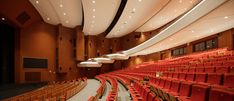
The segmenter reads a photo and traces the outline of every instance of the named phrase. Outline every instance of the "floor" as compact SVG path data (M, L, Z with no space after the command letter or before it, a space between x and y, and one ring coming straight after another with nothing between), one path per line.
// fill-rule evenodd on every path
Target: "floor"
M102 97L99 101L106 101L106 99L111 89L111 86L109 82L106 82L106 88Z
M118 82L118 101L131 101L131 99L130 94L127 90L122 84Z
M77 94L69 99L67 100L70 101L86 101L90 98L89 97L97 95L96 94L96 92L100 85L100 82L98 80L92 79L88 79L87 84L88 85ZM130 95L129 93L122 84L118 82L118 101L131 101ZM111 86L109 82L106 82L106 88L103 95L101 99L98 100L100 101L106 101L106 99L111 89Z
M96 94L96 92L100 85L101 85L99 81L94 79L88 79L87 84L85 87L86 88L84 88L78 93L69 99L67 100L70 101L86 101L90 98L89 97L97 95Z

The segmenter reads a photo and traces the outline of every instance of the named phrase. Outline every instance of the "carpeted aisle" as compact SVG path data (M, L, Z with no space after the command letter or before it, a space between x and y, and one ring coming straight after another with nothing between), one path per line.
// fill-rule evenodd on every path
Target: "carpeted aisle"
M99 81L94 79L88 79L87 84L85 87L86 88L83 88L80 92L69 99L67 100L70 101L86 101L90 98L89 97L97 95L96 94L96 92L100 85L101 85Z
M111 86L109 82L106 82L106 87L104 93L102 97L99 101L106 101L106 99L108 95L111 90Z
M122 84L118 82L118 101L131 101L130 94L127 90Z

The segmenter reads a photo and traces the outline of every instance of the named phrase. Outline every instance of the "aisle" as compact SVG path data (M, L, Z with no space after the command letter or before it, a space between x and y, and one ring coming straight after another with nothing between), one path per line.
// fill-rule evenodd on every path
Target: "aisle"
M120 83L118 82L117 81L118 85L118 101L131 101L130 95L126 88Z
M102 97L99 101L106 101L106 99L111 89L111 87L110 83L106 81L106 88L104 93Z
M83 88L80 92L69 99L67 100L70 101L87 101L89 97L97 95L96 94L96 92L100 85L100 82L98 80L92 79L88 79L87 84L85 87L86 88Z

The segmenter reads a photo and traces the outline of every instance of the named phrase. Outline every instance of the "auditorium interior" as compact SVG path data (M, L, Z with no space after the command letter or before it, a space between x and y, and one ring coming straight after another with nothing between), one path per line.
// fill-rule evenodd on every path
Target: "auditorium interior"
M0 101L234 101L234 0L0 0Z

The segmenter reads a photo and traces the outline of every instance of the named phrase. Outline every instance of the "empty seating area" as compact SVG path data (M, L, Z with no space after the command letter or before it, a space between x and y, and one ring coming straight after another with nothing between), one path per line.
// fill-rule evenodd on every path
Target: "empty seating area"
M115 79L120 81L124 84L131 94L132 99L135 101L178 101L176 100L183 101L234 101L234 74L233 70L234 62L234 55L232 51L225 51L217 49L215 50L199 53L189 55L181 57L168 59L152 63L142 64L135 66L135 68L129 68L100 75L101 76L105 76L107 80L111 80L112 87L116 86L112 84Z
M70 98L74 95L78 93L80 91L86 86L87 82L87 78L81 78L79 79L68 81L59 82L51 83L43 87L26 93L13 97L3 100L6 101L56 101L61 100L59 101L64 101Z

